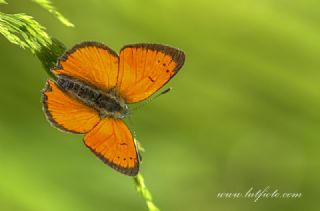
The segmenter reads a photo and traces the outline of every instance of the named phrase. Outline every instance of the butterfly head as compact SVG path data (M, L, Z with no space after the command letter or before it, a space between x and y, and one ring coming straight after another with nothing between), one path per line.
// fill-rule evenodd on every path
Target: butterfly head
M113 118L120 119L122 119L126 117L129 113L128 105L124 103L120 103L120 105L119 103L120 107L117 111L113 112Z

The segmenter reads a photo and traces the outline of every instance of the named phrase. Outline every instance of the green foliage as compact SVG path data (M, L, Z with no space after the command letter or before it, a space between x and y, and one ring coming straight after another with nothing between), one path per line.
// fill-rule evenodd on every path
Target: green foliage
M1 4L6 4L8 3L4 0L0 0L0 4L3 3Z
M57 10L52 4L49 0L31 0L34 2L38 4L55 16L60 22L69 27L74 27L74 25L59 12Z
M22 48L26 48L30 50L34 53L40 50L43 46L47 46L51 44L51 39L48 35L44 30L45 28L36 21L32 17L22 13L18 14L7 14L0 12L0 33L12 43L21 46Z
M46 52L52 55L52 52L46 50L50 46L52 47L55 46L59 48L53 50L54 54L57 55L57 52L61 54L63 51L60 50L63 48L60 48L62 44L57 45L57 40L53 44L51 38L46 32L44 27L40 24L31 16L27 15L23 13L13 14L8 14L0 12L0 33L12 43L18 45L22 48L31 50L32 53L37 55L40 59L44 57L49 58L49 55L43 55L41 56L38 54ZM49 0L32 0L36 3L40 5L51 13L66 26L73 26L73 24L69 21L60 13L56 9ZM6 3L5 1L1 0L0 3ZM47 61L42 61L43 64L47 63ZM49 63L52 63L51 59ZM47 64L44 66L47 67Z
M52 38L46 33L45 28L40 24L32 17L23 13L15 14L8 14L0 12L0 33L12 43L18 45L23 48L28 49L34 54L38 57L47 73L53 77L53 76L50 70L55 64L58 57L64 52L66 48L59 40ZM40 5L51 13L55 15L64 25L68 26L72 26L74 25L61 15L51 3L50 1L46 0L32 0ZM6 2L0 0L0 3L6 3Z

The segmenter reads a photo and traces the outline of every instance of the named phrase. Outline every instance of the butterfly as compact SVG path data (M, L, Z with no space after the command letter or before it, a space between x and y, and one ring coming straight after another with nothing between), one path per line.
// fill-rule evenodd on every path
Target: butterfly
M49 122L57 128L63 131L80 134L84 134L83 142L91 151L103 161L117 171L130 176L135 176L139 171L139 155L133 135L123 119L129 114L128 104L144 101L165 85L178 71L184 65L185 55L183 51L167 46L159 44L134 44L124 46L120 51L119 55L102 43L96 42L82 42L69 49L58 59L57 64L51 71L56 76L56 80L47 80L42 96L43 110Z

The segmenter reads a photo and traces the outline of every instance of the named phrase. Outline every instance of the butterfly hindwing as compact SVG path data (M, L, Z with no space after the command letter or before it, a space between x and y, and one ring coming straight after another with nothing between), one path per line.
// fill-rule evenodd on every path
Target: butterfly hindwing
M120 53L119 70L119 74L116 87L121 95L127 103L133 103L142 101L149 97L166 84L177 72L182 66L184 64L185 56L183 52L177 49L158 44L137 44L133 45L128 45L122 48Z
M127 175L134 176L138 173L139 169L139 160L134 140L132 135L130 131L126 125L122 120L110 118L105 118L95 127L88 133L84 137L84 142L87 147L102 160L116 170Z
M48 80L45 89L43 90L42 97L43 108L49 121L56 127L65 131L76 133L86 133L92 129L100 120L99 114L92 108L88 107L74 99L59 89L55 82Z
M74 46L74 47L64 53L64 55L58 60L58 64L56 68L52 70L55 75L64 75L82 80L94 86L103 90L107 90L115 87L118 75L118 55L111 49L101 43L93 42L84 42Z

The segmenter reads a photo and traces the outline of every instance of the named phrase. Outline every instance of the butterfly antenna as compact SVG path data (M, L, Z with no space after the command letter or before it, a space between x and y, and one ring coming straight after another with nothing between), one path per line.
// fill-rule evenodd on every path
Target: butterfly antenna
M160 96L167 93L172 90L172 87L170 87L168 88L154 96L151 97L139 105L131 109L131 111L135 111L138 110L148 104L156 99Z

